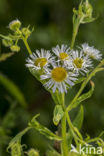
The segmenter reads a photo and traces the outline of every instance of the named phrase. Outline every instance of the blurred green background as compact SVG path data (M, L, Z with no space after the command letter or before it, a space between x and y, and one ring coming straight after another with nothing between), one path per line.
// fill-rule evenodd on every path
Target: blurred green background
M34 27L34 31L30 37L28 41L32 51L42 48L49 49L57 44L66 44L70 45L72 33L72 9L78 6L80 0L0 0L0 34L8 34L8 23L13 20L17 18L22 22L23 26L29 26ZM9 133L11 138L19 132L26 127L28 122L36 113L40 113L39 121L53 131L56 131L56 128L53 124L52 120L54 105L54 103L50 95L43 87L31 74L25 66L26 61L24 60L29 56L24 45L21 41L20 43L21 47L21 51L2 63L0 63L0 72L4 74L18 86L23 93L25 97L28 104L28 109L22 108L17 102L17 105L14 98L14 105L16 105L8 116L8 113L11 107L10 102L11 95L5 89L1 84L0 87L0 125L7 114L7 119L8 125L6 126L6 130L11 129ZM100 72L95 78L93 78L96 87L92 98L83 103L84 107L85 114L84 123L82 128L82 132L84 136L88 133L92 137L97 136L104 128L104 73ZM100 50L104 55L104 0L89 0L93 6L94 10L94 15L98 16L97 20L92 23L84 25L81 25L76 42L76 46L82 43L87 42L91 45L93 45ZM43 156L48 146L49 146L49 141L45 137L41 136L37 131L31 131L23 137L22 143L28 145L27 149L33 147L39 150L42 156ZM73 88L75 89L69 91L67 97L66 101L75 94L79 87L79 85ZM0 53L10 52L9 48L5 48L0 40ZM3 146L1 142L1 144L2 156L6 156L8 155L5 151L6 146ZM71 113L73 119L77 111L76 109L75 112ZM88 85L85 91L87 91L90 85ZM8 145L9 137L6 142Z

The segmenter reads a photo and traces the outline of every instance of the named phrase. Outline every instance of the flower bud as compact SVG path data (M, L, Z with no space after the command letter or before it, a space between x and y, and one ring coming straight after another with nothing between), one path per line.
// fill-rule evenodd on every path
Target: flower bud
M85 0L87 1L83 3L83 8L82 6L83 10L83 11L86 16L87 17L91 18L92 16L93 9L91 5L88 1L89 0Z
M30 149L28 152L28 156L39 156L39 152L38 151L34 149Z
M17 52L20 51L20 47L18 45L14 45L10 47L11 51Z
M13 41L11 40L2 39L2 42L4 46L9 47L13 45Z
M22 31L23 35L27 37L29 37L31 33L31 31L27 28L23 28Z
M18 19L16 20L12 20L14 21L10 22L9 27L11 30L15 31L20 28L21 24L21 23Z
M19 143L15 143L11 148L11 156L21 156L22 150L21 145Z

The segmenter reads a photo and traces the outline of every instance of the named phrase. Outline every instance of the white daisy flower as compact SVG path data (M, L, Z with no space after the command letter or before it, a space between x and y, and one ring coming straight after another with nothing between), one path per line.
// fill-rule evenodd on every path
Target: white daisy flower
M52 48L52 50L57 57L58 55L58 61L63 61L65 65L66 63L66 66L69 62L70 56L69 57L70 53L70 48L67 47L67 45L61 45L61 48L58 44L55 48Z
M80 52L76 50L77 51L72 51L71 61L73 68L73 69L76 73L80 73L83 74L83 71L85 73L89 72L89 69L87 69L92 67L92 61L87 57L89 56L84 56L82 51L80 51Z
M95 49L93 46L91 47L86 43L85 43L81 45L82 47L82 51L83 51L85 55L87 55L93 59L100 60L102 59L102 55L99 50Z
M78 74L73 74L75 73L70 72L63 66L64 67L60 66L54 66L53 69L47 69L46 73L43 75L41 75L41 80L47 80L47 82L43 85L48 89L52 89L53 92L55 92L57 88L59 91L59 92L64 93L62 92L67 92L67 89L72 86L74 85L74 81L78 80L77 79L76 76L77 78Z
M30 67L36 70L40 70L42 68L47 68L50 64L54 64L54 58L51 54L49 50L47 50L41 49L41 51L37 50L36 49L36 53L34 53L31 55L29 56L31 57L26 60L27 62L26 66L29 67Z

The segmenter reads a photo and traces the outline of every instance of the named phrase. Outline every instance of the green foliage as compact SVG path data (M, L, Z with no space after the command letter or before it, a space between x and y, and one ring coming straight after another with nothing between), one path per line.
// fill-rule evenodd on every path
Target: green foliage
M57 151L52 148L50 149L46 152L46 156L61 156Z
M15 54L13 53L7 53L3 54L0 54L0 62L5 61L5 60Z
M64 113L63 109L61 105L56 105L54 110L53 123L56 125L58 125L64 114Z
M80 130L82 126L83 122L84 114L83 106L81 104L80 109L74 121L73 120L73 125L79 129Z
M87 0L84 2L82 1L79 6L78 10L75 10L74 8L73 13L74 11L73 20L74 25L77 20L78 20L79 24L82 23L84 23L82 24L92 22L96 19L92 17L93 9L91 5L88 0Z
M7 78L2 74L0 74L0 82L9 92L23 107L27 107L27 104L24 97L22 93L19 89L12 81Z
M52 140L56 140L61 141L62 139L62 138L56 135L47 128L42 125L36 120L36 116L34 117L33 118L29 124L30 127L33 128L34 128L38 131L43 135L47 137L48 139Z
M36 118L39 116L37 115L35 116L28 125L28 127L14 137L10 143L8 148L12 149L11 150L11 155L14 156L19 156L24 155L22 150L21 139L24 134L29 130L32 129L30 128L35 129L45 136L51 140L58 140L58 141L60 145L61 146L61 142L65 141L65 133L64 134L64 138L59 137L61 134L61 132L64 128L64 132L66 132L67 130L65 126L67 125L65 124L60 128L59 124L60 122L63 118L64 112L66 116L66 113L67 109L62 107L63 101L63 99L57 90L54 94L50 91L49 91L56 105L54 111L54 115L53 120L54 124L59 126L58 129L58 136L56 135L47 128L39 123ZM12 33L6 36L2 35L0 35L3 39L2 41L4 45L4 46L9 47L13 51L18 51L21 49L18 45L18 40L22 39L30 55L32 53L27 42L27 40L30 35L32 31L28 28L30 27L25 27L21 28L21 22L18 20L14 20L16 21L12 21L9 25L10 30L12 30ZM69 127L68 131L67 135L68 147L69 147L69 149L72 142L73 137L74 139L74 143L76 144L76 148L81 142L82 144L89 143L99 143L100 146L104 145L103 142L100 137L92 139L88 138L84 141L82 137L80 137L80 133L79 131L81 128L83 121L84 114L83 107L84 106L81 106L79 111L73 122L69 119ZM93 9L91 5L88 0L82 0L77 10L74 9L73 24L73 34L74 38L72 40L71 48L73 48L76 36L78 32L79 26L81 24L87 23L91 22L95 20L92 15ZM75 100L71 102L71 104L67 107L71 108L67 111L71 111L74 108L78 107L83 101L89 98L90 98L93 93L94 89L94 85L92 81L91 84L91 89L86 93L82 94L82 92L86 85L93 76L95 76L96 72L104 70L103 65L104 65L104 61L102 61L103 63L91 74L93 75L87 75L87 77L83 77L79 79L76 82L76 84L83 82L81 88L78 92L77 96L75 96ZM10 111L10 112L7 113L3 119L1 123L2 123L0 127L0 146L4 141L4 144L8 142L9 139L7 131L14 127L14 121L15 117L14 113ZM4 76L0 74L0 82L23 107L27 105L23 95L22 94L19 90L18 87ZM55 37L58 32L58 29L57 31L58 26L53 26L49 26L49 31L52 31L52 36L48 31L40 33L40 39L42 44L43 42L45 46L46 45L50 46L51 42L55 43L56 41L57 43L57 37ZM56 14L53 9L48 8L48 10L53 10L51 11L53 12L50 11L50 15L55 14L55 20L57 21L57 25L58 25L58 21L61 29L64 30L61 34L60 32L58 33L63 35L63 36L61 36L66 43L67 39L66 37L65 39L63 34L65 30L67 35L68 34L68 39L70 34L66 31L65 24L66 23L67 23L69 29L69 25L66 21L66 16L62 12L63 16L61 15ZM64 3L60 1L53 1L50 3L55 4L57 9L62 11L63 10L67 13L67 9L64 8L65 4L67 8L72 5L67 5L67 2ZM25 153L31 156L38 156L39 154L37 150L31 149ZM47 156L60 156L61 154L60 154L53 149L52 149L47 152ZM5 53L7 54L2 54L0 58L0 61L2 61L13 55L15 53ZM40 77L41 71L39 71L40 73L35 72L34 70L29 69L32 74L33 75L34 75L36 79L40 81ZM33 2L40 5L40 8L42 8L41 3L44 4L49 4L46 6L51 6L48 1L42 2ZM68 156L77 156L78 154L73 153L69 153L69 150L68 152ZM35 39L35 42L39 43L38 39L39 35L39 33ZM61 147L61 149L62 155L65 155L63 147ZM63 23L62 21L62 17L65 17L65 21ZM39 19L40 14L41 13L37 13ZM29 92L31 89L31 94L32 96L32 91L30 86ZM90 32L89 35L85 35L91 37ZM28 2L22 4L26 5L24 4L28 4ZM25 11L25 16L27 19L26 13ZM50 40L51 36L53 41ZM70 113L69 115L68 113L69 117L70 119ZM64 124L66 122L66 118L65 120ZM19 2L18 0L18 4L20 5ZM30 81L29 80L29 85L30 85ZM23 116L25 116L23 112ZM23 118L26 120L28 119ZM58 4L59 7L57 7ZM29 4L30 6L30 1ZM8 9L3 9L6 10ZM36 17L35 20L37 19ZM54 36L53 34L54 31ZM45 38L44 36L45 33ZM32 44L32 39L31 42ZM64 29L63 28L64 25Z
M79 129L77 130L80 130L82 126L83 122L84 114L83 106L80 106L79 112L78 113L75 118L73 122L73 126L77 128ZM67 139L69 148L70 150L70 146L72 143L73 135L70 129L69 128L69 132L67 134Z
M77 100L72 106L71 109L74 108L76 108L80 103L89 98L92 96L94 90L94 86L95 87L93 82L91 81L90 80L91 86L90 92L89 90L87 93L86 93L80 96Z

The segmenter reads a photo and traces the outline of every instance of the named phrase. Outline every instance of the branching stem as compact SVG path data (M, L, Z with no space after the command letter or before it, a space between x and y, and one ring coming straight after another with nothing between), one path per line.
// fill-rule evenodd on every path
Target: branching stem
M32 53L32 52L30 48L26 38L22 37L22 39L26 47L29 54L30 56Z

